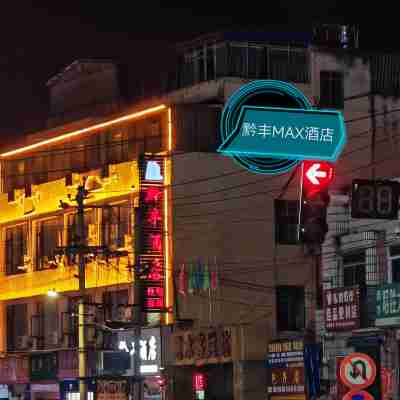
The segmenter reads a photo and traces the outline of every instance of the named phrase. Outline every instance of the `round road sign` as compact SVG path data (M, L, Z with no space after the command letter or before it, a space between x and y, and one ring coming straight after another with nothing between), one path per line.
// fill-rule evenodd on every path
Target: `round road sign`
M352 389L360 390L365 388L371 385L374 381L376 377L376 366L374 360L369 356L365 354L361 353L352 353L341 361L340 368L340 378L344 385Z
M346 393L342 400L374 400L373 396L369 393L363 390L359 391L357 390L351 391L347 393Z

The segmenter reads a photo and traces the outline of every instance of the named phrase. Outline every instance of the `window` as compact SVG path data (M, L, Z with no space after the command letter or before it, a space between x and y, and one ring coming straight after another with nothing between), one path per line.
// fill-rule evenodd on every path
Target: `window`
M343 255L342 259L343 267L343 284L345 287L359 285L360 287L364 287L366 283L365 257L365 251L363 250Z
M298 244L298 218L299 206L297 200L275 200L274 207L275 205L275 242L279 244Z
M22 349L27 349L28 343L27 339L28 337L27 305L28 304L14 304L7 306L7 349L10 351Z
M110 321L117 320L119 315L120 307L128 305L129 302L128 297L128 291L127 289L121 290L106 292L103 293L104 317L104 321Z
M6 275L16 274L24 272L24 256L26 255L27 249L26 245L27 241L27 228L26 224L25 224L6 229Z
M230 48L230 71L232 76L247 77L247 47L242 46L238 46L232 45Z
M400 245L395 245L390 247L390 260L391 270L392 282L400 282Z
M63 222L63 216L58 216L60 217L53 218L43 221L38 222L37 226L36 257L36 269L39 270L55 267L54 261L56 246L62 246Z
M297 331L305 328L305 298L304 287L290 286L281 286L276 288L277 314L277 331Z
M79 234L78 217L76 213L74 214L68 214L68 244L71 245L76 244L79 240L80 232ZM85 211L84 216L84 235L87 240L89 233L89 225L94 224L94 216L93 211Z
M63 313L62 320L62 329L63 335L68 335L68 347L74 348L78 346L79 328L78 311L80 296L74 297L68 297L68 304L67 311ZM85 295L84 299L86 304L91 304L91 299L90 295ZM88 307L86 309L89 315Z
M125 235L129 234L130 229L130 214L129 203L127 202L119 205L115 205L102 209L102 218L103 244L107 246L114 247L124 247L125 241Z
M67 218L68 218L67 232L68 244L69 246L73 246L78 244L80 239L79 227L78 222L78 217L76 213L74 214L69 214ZM89 233L90 225L93 225L94 221L94 216L93 209L89 211L85 211L84 216L84 234L87 242L89 238ZM75 258L73 254L69 254L68 259L69 263L75 263Z
M156 153L162 151L162 142L161 121L159 120L152 120L147 122L144 140L145 140L144 147L145 145L145 152Z
M56 299L46 299L43 304L43 317L44 337L44 341L45 347L50 348L59 345L58 318L58 312L57 303Z
M121 131L117 131L113 132L109 132L107 135L107 161L113 164L120 163L128 160L128 143L126 135Z
M327 107L331 107L340 109L344 109L344 92L343 73L336 71L320 71L320 106Z

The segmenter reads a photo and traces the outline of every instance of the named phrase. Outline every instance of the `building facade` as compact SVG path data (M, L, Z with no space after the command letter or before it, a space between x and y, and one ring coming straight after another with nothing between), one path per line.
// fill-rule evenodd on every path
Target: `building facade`
M128 377L132 375L132 337L122 338L106 327L115 322L127 323L133 320L135 311L133 286L136 264L156 265L157 281L144 287L143 299L146 309L144 325L159 331L147 337L144 328L140 345L152 352L147 355L140 348L142 363L153 361L143 373L151 387L153 377L160 375L161 357L161 326L172 323L172 313L168 312L173 303L172 297L169 194L170 162L166 155L171 151L172 109L162 104L138 110L101 104L101 108L92 110L97 116L57 125L43 132L33 134L23 143L3 152L1 158L1 215L0 220L2 243L0 252L1 274L1 383L11 398L52 399L75 399L78 391L78 302L81 295L79 288L78 247L82 242L75 198L79 187L83 186L87 193L84 212L85 274L85 326L89 399L94 397L96 390L106 396L110 387L120 389L127 397ZM102 80L110 65L86 60L73 64L57 77L61 85L77 85L82 73L94 81ZM61 92L67 106L70 100L61 87L51 89ZM60 112L60 99L53 98ZM158 156L148 161L146 153ZM71 95L76 96L79 90L75 87ZM106 381L122 377L123 381ZM64 120L70 118L65 110ZM147 231L142 230L148 220ZM149 200L150 193L157 197ZM138 223L139 214L143 220Z

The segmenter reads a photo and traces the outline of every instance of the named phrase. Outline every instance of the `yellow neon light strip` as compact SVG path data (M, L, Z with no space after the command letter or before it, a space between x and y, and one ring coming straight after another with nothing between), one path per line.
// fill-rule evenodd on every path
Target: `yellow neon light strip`
M99 129L120 123L126 121L144 116L153 113L166 109L166 105L163 104L161 105L143 110L142 111L130 114L102 123L97 124L92 126L68 133L46 140L14 150L4 153L0 154L0 157L4 158L32 150L49 144L53 144L64 140L70 138Z
M172 115L171 108L168 108L168 151L171 151L172 149L172 118L171 113Z

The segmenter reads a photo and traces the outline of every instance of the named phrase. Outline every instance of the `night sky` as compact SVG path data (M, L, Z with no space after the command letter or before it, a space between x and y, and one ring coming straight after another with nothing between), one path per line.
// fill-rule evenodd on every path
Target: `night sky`
M0 133L8 137L38 128L43 124L48 108L46 81L77 58L110 58L120 61L128 60L132 66L132 73L146 75L157 74L164 63L159 60L167 60L170 47L183 40L187 40L203 33L239 28L274 30L292 30L310 29L312 23L359 23L361 30L361 43L375 44L385 37L390 39L391 26L386 16L388 9L373 8L374 22L371 26L371 19L366 21L365 4L362 13L356 13L352 16L347 8L349 3L324 0L286 1L268 1L244 2L200 1L190 1L191 7L174 7L173 2L145 1L104 0L58 1L23 1L15 0L4 4L1 12L0 35L0 86L1 106ZM395 40L388 40L386 47L400 47Z

